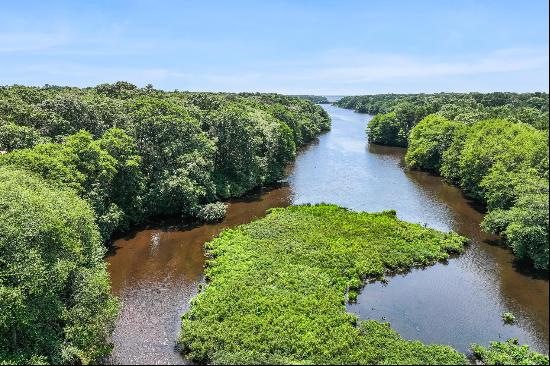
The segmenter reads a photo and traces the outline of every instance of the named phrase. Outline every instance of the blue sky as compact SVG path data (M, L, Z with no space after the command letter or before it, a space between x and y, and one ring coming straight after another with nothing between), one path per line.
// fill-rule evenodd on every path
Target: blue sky
M481 91L548 91L548 0L510 1L463 1L393 0L325 1L321 0L191 1L136 0L130 1L19 1L3 1L0 13L0 85L14 84L37 85L49 84L87 86L124 79L141 86L150 83L161 89L220 91L270 91L293 94L302 93L335 95L392 92Z

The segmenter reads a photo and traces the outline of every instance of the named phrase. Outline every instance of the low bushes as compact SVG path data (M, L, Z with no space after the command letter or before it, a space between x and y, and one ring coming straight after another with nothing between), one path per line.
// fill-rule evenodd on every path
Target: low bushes
M471 346L475 360L481 364L490 365L548 365L549 361L548 357L530 350L528 346L524 345L519 345L517 339L511 339L504 342L491 342L490 347L485 347L475 344Z
M222 202L217 202L215 203L211 203L204 206L200 209L197 216L201 220L207 222L216 222L221 221L225 217L227 205Z

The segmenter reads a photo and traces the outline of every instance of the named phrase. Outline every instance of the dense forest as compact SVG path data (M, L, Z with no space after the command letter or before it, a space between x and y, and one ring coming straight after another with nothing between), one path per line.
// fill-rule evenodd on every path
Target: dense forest
M379 144L408 147L406 162L411 168L425 170L438 174L463 189L466 195L483 203L488 211L482 225L485 230L502 235L518 257L532 262L536 268L548 270L549 247L548 242L549 208L548 121L548 93L498 93L482 94L478 93L458 94L429 94L401 95L396 94L350 97L346 97L337 102L339 106L377 115L369 122L367 130L369 142Z
M330 103L326 96L306 95L295 95L295 97L299 97L297 98L308 100L314 103L319 104L328 104Z
M109 293L110 284L103 259L106 249L105 244L114 233L158 215L209 218L208 205L225 198L239 196L256 187L270 184L280 178L286 165L295 157L296 149L330 128L330 119L323 109L304 99L273 94L224 94L159 91L150 86L141 89L124 81L85 89L52 86L38 87L13 86L0 88L0 339L0 363L90 363L109 353L111 348L107 341L117 313L117 301Z

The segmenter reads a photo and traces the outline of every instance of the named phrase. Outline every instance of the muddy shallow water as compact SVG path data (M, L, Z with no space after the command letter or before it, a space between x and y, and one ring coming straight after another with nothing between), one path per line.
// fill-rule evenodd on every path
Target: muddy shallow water
M513 255L497 243L495 238L478 229L483 216L464 198L459 190L426 173L409 171L403 167L404 149L367 145L363 129L371 116L325 105L332 118L333 130L300 152L294 165L290 167L287 181L276 188L257 192L244 199L230 201L225 221L216 225L186 226L164 223L135 232L115 242L114 254L107 258L113 284L113 292L122 299L123 305L113 337L114 347L111 363L172 364L186 362L174 349L181 314L185 312L201 281L204 264L203 244L225 228L249 222L265 215L266 209L302 203L330 202L356 210L374 211L397 209L399 219L420 223L444 231L454 230L472 240L464 254L441 264L388 278L388 284L376 283L368 284L360 294L357 304L349 305L347 309L362 318L388 321L404 338L451 345L464 353L472 342L486 344L490 341L515 337L544 353L548 353L548 278L546 274L533 273L514 262ZM505 310L514 313L519 321L514 325L503 325L500 315Z

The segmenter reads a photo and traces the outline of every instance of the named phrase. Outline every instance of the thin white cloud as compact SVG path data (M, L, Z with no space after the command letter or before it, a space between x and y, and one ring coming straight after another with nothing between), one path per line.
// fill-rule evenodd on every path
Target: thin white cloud
M20 33L6 33L0 34L0 52L8 53L9 52L19 52L43 50L66 44L70 38L64 33L36 33L26 32Z
M316 80L321 81L337 81L341 83L361 83L399 79L409 79L431 77L440 77L462 75L468 75L509 72L548 67L548 49L509 49L505 50L498 50L485 55L472 55L468 57L464 57L460 60L447 60L443 61L396 54L356 54L350 59L350 52L345 52L339 63L332 53L324 60L313 62L309 66L303 65L286 77L298 81Z

